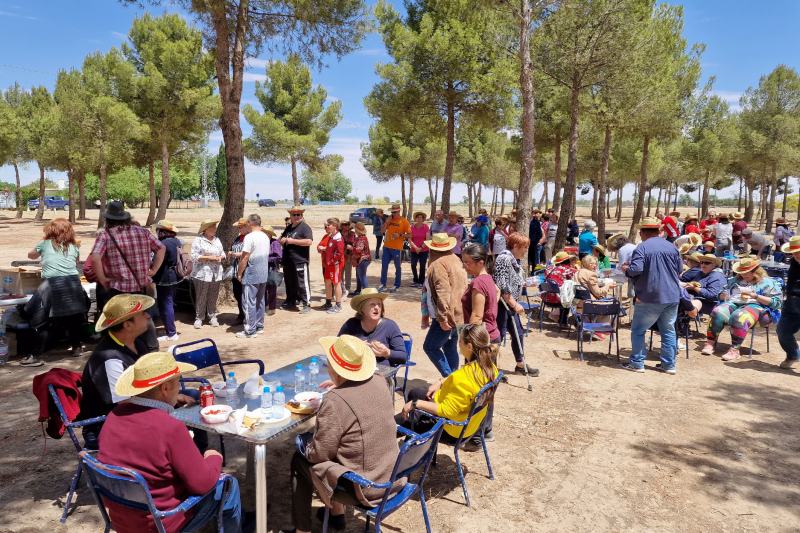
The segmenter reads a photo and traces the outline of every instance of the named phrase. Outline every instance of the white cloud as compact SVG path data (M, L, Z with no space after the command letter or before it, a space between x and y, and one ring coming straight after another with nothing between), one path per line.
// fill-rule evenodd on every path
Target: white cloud
M710 93L717 96L729 104L730 108L734 111L738 111L740 108L739 101L743 94L742 92L730 91L714 90Z
M38 18L33 16L16 13L11 12L7 11L0 11L0 16L11 17L16 18L20 18L28 20L33 20L31 21L39 20Z
M113 36L120 40L125 41L129 40L128 39L128 35L124 33L116 31L112 31L111 34Z
M271 60L267 60L258 58L246 58L245 63L245 68L259 69L263 70L271 64Z
M244 72L243 77L243 82L253 82L258 81L262 82L266 80L266 74L259 74L248 72Z
M365 49L361 49L354 53L357 55L368 56L381 56L386 54L385 49L381 48L367 48Z

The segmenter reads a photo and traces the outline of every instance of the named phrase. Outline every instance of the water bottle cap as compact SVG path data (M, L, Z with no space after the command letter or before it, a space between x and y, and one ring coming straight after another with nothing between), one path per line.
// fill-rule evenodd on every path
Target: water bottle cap
M230 377L234 377L235 376L235 372L232 372L232 371L228 373L229 378Z
M312 363L316 363L314 364L318 363L318 359L316 357L312 357L311 362Z
M276 392L283 392L283 390L284 390L282 386L278 386L276 389Z
M270 387L266 386L262 388L264 393L270 392Z
M303 365L299 363L297 364L296 365L296 369L302 370L303 366Z

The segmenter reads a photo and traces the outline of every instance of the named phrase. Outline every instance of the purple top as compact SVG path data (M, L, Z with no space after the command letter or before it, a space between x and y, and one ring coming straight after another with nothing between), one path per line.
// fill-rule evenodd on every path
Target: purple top
M453 225L448 224L445 228L446 233L451 236L456 238L456 244L452 251L454 254L459 255L461 254L461 242L463 238L464 234L464 226L457 223Z
M497 324L498 300L498 289L494 282L493 278L488 274L481 274L473 279L468 286L462 298L462 305L465 321L468 321L472 311L472 290L474 289L483 294L485 298L485 303L483 315L483 320L492 341L497 341L500 337L500 333Z

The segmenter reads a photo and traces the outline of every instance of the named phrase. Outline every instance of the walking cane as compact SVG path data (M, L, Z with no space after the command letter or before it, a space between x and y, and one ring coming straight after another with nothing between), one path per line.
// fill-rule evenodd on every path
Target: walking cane
M500 302L505 308L512 323L511 329L519 347L522 355L524 372L527 382L527 390L532 392L532 387L528 370L528 366L525 357L524 345L519 338L519 333L514 319L514 315L505 301L501 297Z

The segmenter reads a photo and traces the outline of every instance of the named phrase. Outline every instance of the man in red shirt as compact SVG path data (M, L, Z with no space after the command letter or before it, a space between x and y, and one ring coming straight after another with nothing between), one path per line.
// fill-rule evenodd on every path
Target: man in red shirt
M119 396L131 398L118 404L108 416L101 432L98 460L107 464L129 468L141 474L149 487L156 508L163 510L174 508L190 495L206 495L202 501L186 513L177 513L162 520L167 532L193 531L217 515L219 506L223 505L224 532L241 532L241 508L238 484L234 478L229 478L231 488L225 500L221 501L223 480L221 476L222 456L215 450L208 450L201 456L184 424L171 415L180 390L180 374L197 369L194 365L176 362L171 353L155 352L143 356L119 376L115 386L115 393ZM149 514L105 500L113 529L120 533L156 532L152 518Z
M743 231L748 228L748 224L741 212L736 212L731 216L734 220L733 225L733 238L734 246L738 249L742 249L744 244L745 239L742 234Z
M661 222L661 230L663 233L666 240L673 242L679 235L677 223L676 219L669 215L668 216L664 216L657 212L656 216Z

